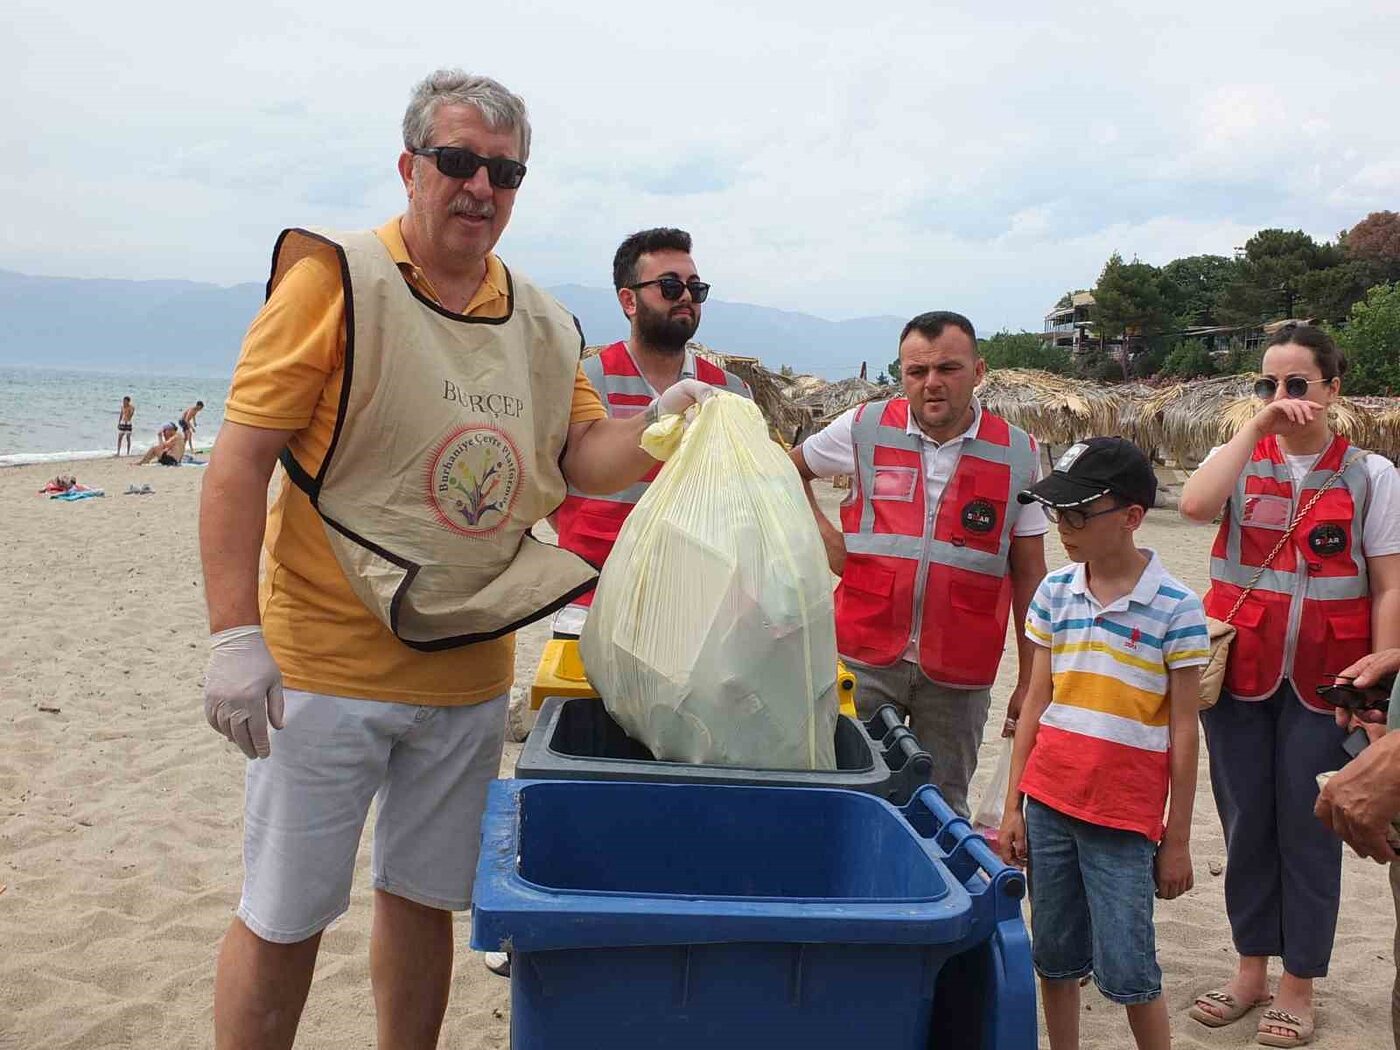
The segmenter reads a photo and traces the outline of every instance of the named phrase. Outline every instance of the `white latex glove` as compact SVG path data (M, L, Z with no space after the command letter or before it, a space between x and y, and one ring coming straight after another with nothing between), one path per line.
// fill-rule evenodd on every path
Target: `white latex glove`
M693 378L682 378L666 389L653 403L656 416L677 415L683 414L692 404L699 405L718 391L714 386Z
M265 643L261 626L248 625L229 629L210 637L211 649L204 686L205 712L210 725L240 748L249 759L264 758L270 754L269 725L282 729L284 706L282 676Z

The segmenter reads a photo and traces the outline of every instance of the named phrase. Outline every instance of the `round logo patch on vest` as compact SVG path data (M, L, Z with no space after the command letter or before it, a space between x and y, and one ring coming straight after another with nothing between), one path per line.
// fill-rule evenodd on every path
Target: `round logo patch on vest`
M1311 550L1315 553L1322 556L1329 556L1338 554L1345 550L1347 545L1347 535L1341 526L1331 523L1324 523L1314 527L1308 534L1308 543Z
M986 500L980 499L973 499L966 503L962 509L961 518L964 528L971 532L979 534L986 534L992 532L997 523L997 511L993 504Z
M429 460L427 474L428 502L441 524L463 535L482 537L491 535L507 521L521 488L522 470L519 452L510 437L498 427L486 423L457 428L439 443Z

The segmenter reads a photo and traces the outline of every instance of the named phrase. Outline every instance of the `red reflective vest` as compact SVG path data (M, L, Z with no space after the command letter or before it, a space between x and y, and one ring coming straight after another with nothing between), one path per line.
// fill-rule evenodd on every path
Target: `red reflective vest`
M582 494L571 486L555 517L560 546L577 554L600 570L614 546L623 523L661 467L659 463L640 481L618 493L602 496ZM644 411L657 393L641 373L625 343L620 340L581 362L582 368L602 400L610 418L628 418ZM743 380L701 357L694 356L694 378L748 398L752 396ZM594 593L591 588L573 602L578 605L590 606Z
M1009 553L1017 507L1015 495L1035 482L1038 452L1030 435L983 409L976 435L962 442L959 459L936 507L926 507L922 437L907 432L909 401L902 397L861 406L851 426L857 472L840 516L848 555L835 599L839 652L853 660L881 667L896 663L916 638L920 668L934 682L963 689L991 686L1005 646L1011 599Z
M1366 560L1361 540L1370 484L1363 456L1338 434L1295 492L1290 471L1275 437L1268 436L1256 445L1227 505L1212 551L1210 574L1212 582L1203 602L1209 616L1224 619L1299 509L1345 461L1349 469L1324 494L1262 576L1231 621L1236 628L1223 688L1238 699L1256 701L1270 697L1287 676L1304 705L1326 713L1333 708L1318 697L1315 687L1333 682L1331 676L1370 652L1371 611Z

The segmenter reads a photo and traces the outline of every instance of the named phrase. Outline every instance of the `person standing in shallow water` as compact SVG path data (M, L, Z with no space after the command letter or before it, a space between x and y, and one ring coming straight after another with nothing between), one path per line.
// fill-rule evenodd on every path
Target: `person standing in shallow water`
M1340 898L1341 844L1313 815L1317 773L1339 769L1348 759L1346 734L1317 690L1371 650L1400 646L1400 477L1386 458L1359 450L1329 428L1328 409L1339 395L1347 361L1324 330L1304 324L1282 328L1266 349L1256 393L1266 404L1228 443L1212 450L1184 487L1179 510L1186 519L1206 524L1224 512L1210 560L1211 585L1204 602L1207 613L1236 627L1219 702L1200 714L1209 752L1212 787L1227 842L1226 905L1239 965L1228 984L1198 996L1189 1015L1208 1028L1231 1024L1263 1005L1257 1037L1263 1046L1302 1046L1314 1034L1313 981L1328 973ZM1281 956L1283 969L1276 996L1269 993L1268 958Z

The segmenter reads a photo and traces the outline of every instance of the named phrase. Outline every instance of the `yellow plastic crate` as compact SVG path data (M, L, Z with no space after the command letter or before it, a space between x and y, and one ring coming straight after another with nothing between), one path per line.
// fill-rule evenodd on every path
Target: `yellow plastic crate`
M552 639L545 644L531 690L530 707L537 711L547 696L578 697L598 697L587 678L576 639ZM841 713L856 718L855 698L856 676L838 658L837 667L837 683Z

